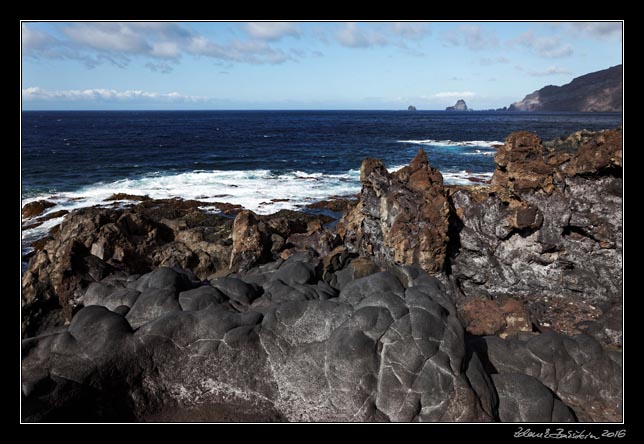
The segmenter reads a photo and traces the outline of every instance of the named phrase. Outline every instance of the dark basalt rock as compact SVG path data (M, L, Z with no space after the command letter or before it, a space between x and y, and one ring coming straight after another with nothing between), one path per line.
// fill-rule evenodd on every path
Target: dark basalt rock
M46 221L64 216L70 212L67 210L61 210L52 212L42 216L38 217L27 222L23 224L22 229L25 230L35 228L41 225Z
M622 201L622 133L620 129L593 133L585 133L544 146L536 135L525 132L511 133L503 146L499 146L495 158L497 167L490 187L443 187L440 173L429 166L425 154L420 152L410 165L390 175L382 163L373 159L364 160L361 169L362 190L357 204L348 211L337 226L348 252L368 257L380 268L401 264L418 264L427 272L437 275L454 287L459 307L471 298L497 299L511 297L525 303L530 319L520 330L527 330L533 321L539 329L552 324L552 319L542 319L538 307L541 302L554 299L585 305L580 314L592 305L603 309L621 303ZM595 316L582 315L569 322L554 322L569 334L580 333L573 325L583 320L594 320ZM497 327L473 328L478 333L502 332L504 320L497 315ZM610 333L606 338L618 336Z
M207 411L210 406L240 406L240 416L231 415L232 420L244 418L298 421L492 421L491 393L481 401L462 370L464 355L463 332L452 305L443 306L449 298L433 297L442 291L439 283L417 270L401 269L393 273L377 273L356 280L337 297L327 285L331 298L316 297L321 288L312 268L316 258L310 257L301 262L294 259L254 272L266 274L262 313L246 306L232 307L222 292L206 284L181 293L165 269L157 286L148 274L129 283L143 290L125 316L97 305L82 308L74 317L68 330L23 341L23 420L144 420L152 418L175 419L178 411ZM311 288L310 300L270 299L270 285L279 282L297 293ZM243 286L240 279L230 278L213 282L239 300ZM92 298L105 306L119 298L91 287ZM467 370L481 380L486 380L481 366ZM201 301L208 303L198 306L186 306Z
M545 150L537 137L528 133L513 133L496 155L497 168L492 183L496 185L485 190L470 191L464 188L452 192L451 199L456 217L453 227L453 235L459 242L452 245L450 257L451 277L465 294L485 294L494 299L508 295L527 301L529 311L536 300L563 298L574 303L581 301L603 307L621 303L622 261L622 225L621 130L587 134L578 150L572 154Z
M531 376L537 379L573 410L580 421L590 421L607 422L620 421L622 416L622 368L620 363L613 360L597 341L586 335L566 336L551 331L541 334L526 334L503 340L495 336L471 337L467 345L480 355L487 366L488 373L511 374L518 373Z
M238 306L246 308L257 298L261 295L263 291L262 288L255 284L249 284L239 279L228 277L218 278L210 281L210 284Z
M131 308L138 298L141 292L133 289L116 287L99 282L93 282L88 287L82 299L83 306L98 305L103 306L111 310L115 310L117 307L124 306Z
M76 312L67 330L23 340L23 421L94 421L211 420L226 412L225 420L341 421L527 421L617 420L621 414L621 364L588 336L568 337L554 333L521 335L505 340L495 337L470 337L467 342L449 292L437 279L414 267L396 267L350 280L339 293L317 277L321 260L311 253L299 253L284 261L279 261L206 284L186 279L189 273L163 268L135 278L107 277L89 287L81 299L95 303ZM341 273L355 260L328 273Z
M604 313L595 320L591 321L583 321L577 324L577 329L592 337L607 347L621 347L623 339L623 312L621 303L612 306L604 311Z
M149 196L145 195L134 195L126 193L116 193L103 200L106 201L127 200L134 201L147 201L152 199Z
M546 145L530 133L514 133L498 151L493 186L443 187L441 174L430 166L422 150L408 166L391 175L380 161L367 158L361 166L362 193L337 226L337 235L324 228L325 218L288 212L263 217L241 210L235 220L202 212L198 201L146 201L126 209L93 208L72 212L32 259L23 279L23 330L26 336L22 350L22 415L24 421L153 421L157 420L350 421L622 421L622 354L613 350L621 344L622 158L620 130L580 135L575 142ZM544 316L570 303L598 313L570 328L588 334L569 336L551 330Z
M285 211L266 216L249 216L252 223L245 228L259 235L242 234L239 219L234 227L230 218L204 212L199 207L211 205L200 201L173 199L158 200L147 200L126 209L87 208L69 213L60 226L60 230L41 242L32 254L22 282L23 312L23 334L29 336L40 334L53 326L57 327L70 320L73 312L82 306L81 296L89 285L117 270L124 273L146 273L157 267L178 267L190 271L199 279L208 279L276 259L283 250L312 249L325 255L339 243L338 237L322 227L330 218ZM238 218L245 217L250 212L241 212ZM298 232L304 235L298 239Z
M224 302L227 298L225 295L215 288L209 285L205 285L200 287L179 293L178 300L182 310L187 311L199 311Z
M528 375L517 373L513 374L492 374L491 377L499 397L499 419L504 422L577 422L574 413L545 386L537 379Z

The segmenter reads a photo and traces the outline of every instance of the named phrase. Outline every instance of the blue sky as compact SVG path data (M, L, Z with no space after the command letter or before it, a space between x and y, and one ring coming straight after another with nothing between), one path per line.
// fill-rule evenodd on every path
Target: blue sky
M105 109L404 109L411 103L419 109L442 109L462 98L474 109L501 108L548 84L563 85L575 77L622 63L622 22L192 22L22 22L22 109Z

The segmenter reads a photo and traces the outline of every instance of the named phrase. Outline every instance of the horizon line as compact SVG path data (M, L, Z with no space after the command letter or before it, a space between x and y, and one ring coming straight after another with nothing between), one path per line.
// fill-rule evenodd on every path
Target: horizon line
M448 111L444 109L418 109L411 111L403 108L397 109L347 109L337 108L309 109L305 108L297 109L259 108L255 109L251 108L211 109L156 109L142 108L140 109L21 109L21 112L269 112L319 112L323 111L338 112L402 112L412 114L419 112L443 112L453 114L465 114L473 112L491 112L523 114L554 113L589 114L622 114L624 111L515 111L511 111L507 109L500 108L478 109L470 109L463 111Z

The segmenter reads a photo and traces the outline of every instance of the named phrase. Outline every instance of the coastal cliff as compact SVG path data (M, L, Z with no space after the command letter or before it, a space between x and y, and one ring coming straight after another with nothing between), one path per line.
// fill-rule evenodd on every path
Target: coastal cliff
M587 74L576 78L566 85L558 86L549 85L527 95L524 99L509 106L509 111L552 111L581 112L621 112L623 108L623 86L622 81L623 75L622 64L607 69Z
M581 132L546 144L528 132L511 133L495 156L496 169L490 185L446 186L421 149L409 165L391 174L378 159L364 159L360 170L362 189L333 230L327 227L328 218L294 212L262 216L238 208L219 215L204 213L199 202L147 200L123 209L90 208L72 212L31 259L23 280L22 416L25 421L506 421L510 422L621 421L622 143L620 129L593 133Z

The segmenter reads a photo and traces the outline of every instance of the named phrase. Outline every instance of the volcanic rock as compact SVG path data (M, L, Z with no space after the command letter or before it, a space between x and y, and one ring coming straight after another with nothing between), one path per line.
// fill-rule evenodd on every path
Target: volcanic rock
M363 185L357 205L347 212L335 228L343 237L345 243L350 250L365 256L373 256L373 261L378 265L401 264L418 264L429 273L437 273L443 270L447 250L450 208L442 184L442 177L439 171L430 166L424 151L420 150L409 166L390 174L379 160L366 158L361 167L361 181Z
M550 332L539 334L525 334L503 340L496 336L472 337L468 342L468 346L478 353L486 364L488 372L505 375L518 373L534 377L554 393L568 406L572 408L580 421L619 422L622 414L622 368L620 363L611 358L608 352L604 351L599 343L587 335L579 335L572 337Z
M38 200L25 204L22 209L22 218L25 219L31 218L37 216L41 214L48 208L55 206L56 204L52 202L44 200Z
M144 195L135 195L124 193L117 193L113 194L109 197L103 200L106 201L124 200L137 201L144 201L151 200L150 196Z
M450 234L459 241L450 245L451 278L462 292L497 298L507 295L527 301L548 298L606 306L621 301L622 251L622 190L621 165L622 139L621 130L599 132L586 138L577 151L569 153L545 150L537 136L522 132L512 134L496 154L497 169L492 180L493 186L484 191L461 188L450 195L456 217Z
M453 307L442 293L441 283L419 271L402 268L394 273L377 273L355 280L338 297L302 299L297 295L310 288L312 296L319 292L309 260L305 259L268 265L255 273L268 273L263 290L268 295L272 283L281 282L297 294L279 301L265 298L262 313L241 305L235 310L214 293L208 302L184 311L178 300L189 300L164 270L163 289L150 286L155 279L145 275L131 282L132 287L145 288L125 317L99 305L88 306L76 313L67 330L23 341L23 421L143 421L155 418L192 420L217 418L218 406L227 405L231 420L346 421L494 421L491 390L481 399L468 380L486 381L483 367L468 366L468 375L462 370L464 357L463 332ZM202 286L187 292L205 292ZM113 302L111 293L101 297ZM396 273L406 277L401 283ZM201 412L193 417L186 412Z

